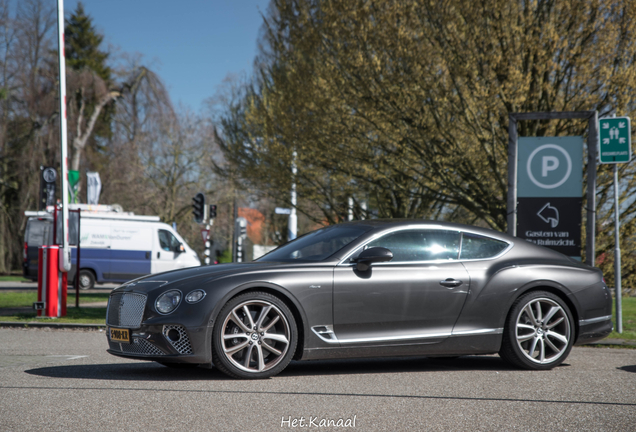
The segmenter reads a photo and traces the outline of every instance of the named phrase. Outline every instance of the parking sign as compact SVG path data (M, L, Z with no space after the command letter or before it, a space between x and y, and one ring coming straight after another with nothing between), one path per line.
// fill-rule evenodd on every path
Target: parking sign
M518 178L518 197L581 197L582 191L583 141L582 137L520 137L519 141Z
M518 141L518 167L517 232L517 236L533 243L544 246L578 259L581 255L581 224L582 216L581 209L583 185L582 180L583 152L583 137L521 137Z

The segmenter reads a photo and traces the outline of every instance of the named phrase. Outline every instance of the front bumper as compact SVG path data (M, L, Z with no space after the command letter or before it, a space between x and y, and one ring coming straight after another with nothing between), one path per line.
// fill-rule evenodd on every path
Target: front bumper
M190 328L177 324L143 326L138 329L131 330L132 343L123 343L110 340L110 332L107 332L109 347L107 351L111 354L125 358L166 362L195 363L211 363L211 356L206 349L207 343L208 327Z
M134 359L167 362L198 363L211 363L211 323L206 322L205 306L201 304L187 305L187 309L182 308L180 312L167 315L159 315L149 307L155 300L155 296L144 292L129 290L115 290L109 297L106 322L109 328L129 329L132 343L112 341L109 330L106 334L109 346L108 353L122 357Z

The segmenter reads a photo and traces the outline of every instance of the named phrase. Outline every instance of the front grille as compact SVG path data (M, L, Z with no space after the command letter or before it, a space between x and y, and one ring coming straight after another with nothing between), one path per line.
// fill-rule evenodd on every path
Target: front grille
M115 293L110 296L107 313L107 320L108 325L130 328L139 328L142 322L147 296L143 294L131 293Z
M166 355L166 354L150 342L144 339L138 338L133 338L133 343L121 343L109 341L110 349L116 351L131 354L154 356Z
M181 354L192 354L192 349L190 341L186 331L184 327L179 325L165 325L163 328L163 333L166 338L173 347ZM168 333L172 328L179 332L179 339L176 341L174 341L168 337Z

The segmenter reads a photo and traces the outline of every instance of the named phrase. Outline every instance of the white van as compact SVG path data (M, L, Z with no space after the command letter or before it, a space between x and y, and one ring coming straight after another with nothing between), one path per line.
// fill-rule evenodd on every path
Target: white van
M164 223L156 216L138 216L128 213L104 212L82 212L80 226L80 287L84 289L91 288L95 283L114 282L124 282L147 274L200 265L198 256L172 227ZM25 234L25 254L24 273L27 278L37 280L38 258L38 247L45 242L52 244L52 214L45 212L26 212L29 217ZM69 280L75 280L77 248L72 246L72 269L69 275ZM77 239L71 229L71 243L77 243Z

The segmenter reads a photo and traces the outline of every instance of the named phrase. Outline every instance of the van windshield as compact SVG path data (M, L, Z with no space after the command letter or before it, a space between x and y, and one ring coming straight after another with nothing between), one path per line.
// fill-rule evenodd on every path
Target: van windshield
M343 248L351 243L363 234L373 228L368 226L334 225L308 233L289 243L283 245L255 261L262 262L308 262L321 261L331 256Z

